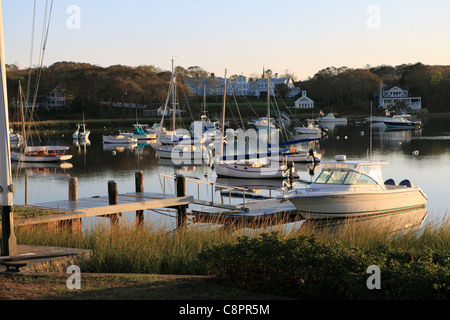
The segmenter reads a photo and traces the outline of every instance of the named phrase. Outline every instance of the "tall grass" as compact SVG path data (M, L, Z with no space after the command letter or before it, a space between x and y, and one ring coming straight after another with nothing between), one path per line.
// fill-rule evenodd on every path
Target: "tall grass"
M64 229L46 229L41 227L25 228L19 228L16 233L19 244L26 244L91 249L93 254L89 260L84 262L81 267L84 272L133 273L190 274L199 275L208 273L205 266L200 263L198 257L199 253L216 245L237 243L242 235L257 237L264 233L270 232L274 228L268 224L259 225L245 225L236 224L228 227L221 221L214 221L214 224L207 224L203 227L194 227L190 226L176 230L165 228L156 229L146 225L139 227L123 223L115 227L104 224L99 224L79 233L73 233ZM450 242L449 219L445 218L441 223L430 224L420 229L392 232L392 224L376 226L372 223L361 223L357 224L350 221L331 227L324 227L313 224L305 224L293 231L289 227L293 224L286 221L284 225L277 228L282 238L289 238L296 237L302 234L314 234L319 241L325 243L332 243L339 242L346 247L358 249L369 252L376 249L382 244L398 250L404 250L409 252L431 250L446 253L450 252Z

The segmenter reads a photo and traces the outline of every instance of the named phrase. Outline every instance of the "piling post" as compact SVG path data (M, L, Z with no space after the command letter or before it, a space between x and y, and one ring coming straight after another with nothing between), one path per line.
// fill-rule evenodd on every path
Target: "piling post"
M108 181L108 191L109 205L114 205L118 204L118 196L117 181L113 180L109 180L111 181ZM119 221L120 213L114 213L116 214L112 214L108 215L110 219L113 226L117 225Z
M187 218L186 213L186 205L182 205L177 207L177 229L186 225ZM185 182L185 177L182 175L176 175L176 193L177 197L183 197L186 195Z
M81 218L77 218L79 219L73 219L60 221L59 223L59 227L64 228L68 228L71 232L76 231L81 231L81 226L82 222ZM71 177L69 180L68 196L68 200L71 201L77 201L78 199L78 179L75 177Z
M143 171L136 171L135 174L135 189L136 193L141 193L144 191L143 184ZM136 224L137 226L141 226L143 224L144 220L144 210L137 210L136 213Z
M78 200L78 179L75 177L71 177L69 180L69 190L68 195L69 201L74 201Z

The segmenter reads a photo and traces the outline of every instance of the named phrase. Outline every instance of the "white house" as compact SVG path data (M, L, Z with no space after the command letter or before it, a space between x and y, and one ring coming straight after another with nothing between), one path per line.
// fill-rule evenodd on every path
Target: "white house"
M267 79L258 79L254 81L249 81L247 77L241 75L235 80L227 79L227 95L250 96L259 97L262 92L267 92L268 83ZM219 95L223 95L224 78L220 77L216 77L213 73L208 77L199 79L187 78L184 82L190 90L196 95L200 96L204 95L208 96ZM270 79L269 84L269 92L273 97L276 85L281 84L286 84L289 89L288 97L293 97L299 93L299 88L294 87L293 79L287 78L279 78L276 73L274 78Z
M386 109L399 103L403 103L407 107L413 110L421 110L421 97L413 97L409 96L408 90L404 90L396 86L395 86L390 89L386 91L383 88L383 83L380 87L380 91L379 106Z
M59 84L51 91L50 92L48 96L47 96L45 105L48 110L53 109L67 109L68 107L67 103L66 102L66 98L65 94L61 89Z
M302 91L302 96L298 99L295 101L294 106L295 108L300 109L313 109L314 107L314 101L306 96L306 91Z

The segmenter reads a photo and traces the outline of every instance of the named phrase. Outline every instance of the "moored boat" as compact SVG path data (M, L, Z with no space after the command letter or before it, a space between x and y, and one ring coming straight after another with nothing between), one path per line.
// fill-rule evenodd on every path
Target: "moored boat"
M115 135L103 136L103 143L122 144L136 143L137 141L137 139L129 135L119 134L120 135Z
M65 151L69 149L69 147L63 146L31 146L29 147L25 147L24 152L11 152L11 160L15 161L26 162L52 162L65 161L71 159L73 155L65 154Z
M345 156L337 156L335 162L326 163L316 180L306 188L292 190L284 195L278 196L291 202L306 219L325 219L355 216L361 216L409 210L426 206L427 198L423 191L408 180L404 180L398 184L391 179L383 182L381 170L381 165L388 162L356 161L346 161Z

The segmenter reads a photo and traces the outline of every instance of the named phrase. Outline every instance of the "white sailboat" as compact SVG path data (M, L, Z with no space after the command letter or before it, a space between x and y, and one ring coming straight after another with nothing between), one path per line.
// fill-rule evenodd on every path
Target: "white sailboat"
M24 144L19 150L15 151L11 151L10 156L12 161L27 162L57 162L70 160L73 156L65 152L70 149L70 147L64 146L54 146L48 145L32 146L28 146L26 138L24 140ZM22 126L24 127L24 115L23 111L22 94L22 88L19 82L19 91L20 101L22 112L21 111L22 119ZM23 127L23 129L24 133L25 131Z
M57 162L70 160L72 157L72 155L64 153L71 148L70 147L62 146L26 146L22 152L11 152L11 160L21 162Z
M73 139L77 139L82 140L88 139L91 131L86 129L86 125L84 121L84 110L83 112L83 121L81 124L77 124L77 129L73 134Z
M165 106L166 111L169 100L169 92L171 93L172 107L172 131L162 130L158 131L156 135L156 139L158 143L154 148L160 159L167 159L178 160L188 162L193 159L203 159L204 151L201 138L197 138L193 139L189 134L181 133L180 130L176 130L176 87L176 76L174 72L173 59L172 60L172 76L168 95Z
M230 160L227 160L227 157L223 157L223 144L222 142L220 153L221 158L214 163L214 168L218 177L230 177L246 179L248 178L255 179L269 179L273 178L278 179L283 179L289 176L297 178L298 176L295 170L293 163L280 163L275 154L270 157L254 158L244 156L242 160L235 160L240 156L234 157ZM268 137L267 141L270 146L271 125L270 124L270 100L269 89L268 91L267 99L268 103L267 120L266 126ZM224 88L224 91L222 111L222 124L224 121L225 113L226 83L225 79ZM269 87L269 76L268 78L268 89ZM226 70L225 72L225 78L226 80Z

